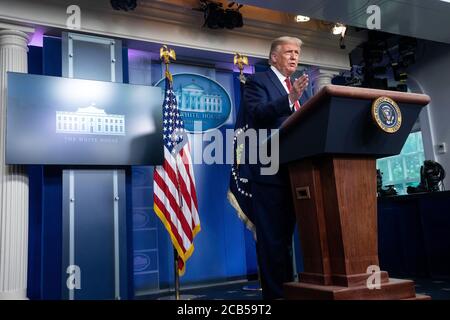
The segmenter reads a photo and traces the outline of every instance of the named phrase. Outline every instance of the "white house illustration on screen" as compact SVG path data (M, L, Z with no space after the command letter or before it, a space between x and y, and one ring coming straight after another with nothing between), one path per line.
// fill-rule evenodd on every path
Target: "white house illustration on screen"
M100 135L125 136L125 116L123 115L108 114L102 109L95 107L95 103L93 103L89 106L80 108L75 112L56 111L56 133L73 134L89 134Z
M181 93L179 89L175 93L179 108L183 111L205 112L218 113L222 113L222 98L220 95L210 94L205 94L205 92L199 85L192 83L181 88Z

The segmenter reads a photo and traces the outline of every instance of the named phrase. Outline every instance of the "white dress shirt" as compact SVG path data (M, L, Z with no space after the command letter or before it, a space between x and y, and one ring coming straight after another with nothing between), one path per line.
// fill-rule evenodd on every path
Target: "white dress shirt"
M288 94L290 93L289 91L286 83L285 80L287 77L282 74L281 73L280 71L273 66L270 66L271 69L275 74L278 78ZM294 110L294 106L295 102L293 103L289 100L291 110L295 111Z

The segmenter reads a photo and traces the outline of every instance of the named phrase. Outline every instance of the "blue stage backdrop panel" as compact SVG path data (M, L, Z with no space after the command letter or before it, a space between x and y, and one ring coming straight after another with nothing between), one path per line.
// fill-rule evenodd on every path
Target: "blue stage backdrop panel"
M43 66L42 62L43 56L43 48L41 47L34 46L30 46L28 47L29 51L27 56L28 68L28 73L30 74L34 74L41 75L42 73Z
M29 179L29 190L32 191L29 195L28 246L28 256L27 267L28 271L27 282L27 297L31 299L39 299L41 294L41 257L42 219L42 215L37 213L41 211L43 201L42 188L43 166L30 166L27 168L27 172ZM43 66L43 48L41 47L29 46L29 52L27 56L29 73L34 74L42 74Z
M29 186L30 193L29 206L28 272L27 281L27 297L33 300L42 299L56 300L61 298L61 284L62 238L62 216L60 212L62 205L62 180L60 168L37 166L28 166ZM44 36L43 48L35 47L30 47L28 58L29 71L33 74L43 74L55 76L61 76L61 40L57 38ZM43 210L44 206L48 210Z
M153 171L153 167L147 166L136 166L132 168L133 211L133 256L134 286L136 295L141 295L159 290L160 276L160 247L166 248L168 244L161 244L159 239L158 230L159 221L157 217L153 212L153 181L152 177ZM162 269L166 270L167 266Z
M41 229L40 248L35 248L40 251L40 263L41 271L38 281L40 282L39 295L33 298L49 300L61 299L62 277L62 215L61 211L62 207L62 177L60 169L52 166L40 166L42 169L41 179L33 182L41 182L42 202L42 207L38 208L34 212L30 212L30 216L33 214L37 218L41 219L41 225L35 226L37 231L40 226ZM37 190L30 189L30 193Z
M62 56L62 75L69 78L86 79L104 81L111 81L121 83L123 82L123 70L122 59L123 49L121 40L71 32L62 32L62 46L61 50Z
M125 170L88 170L63 170L63 193L62 197L63 217L63 245L62 282L64 283L69 276L66 271L68 266L74 264L80 269L80 288L74 291L75 300L98 299L115 299L127 297L126 270L127 251L126 240L126 175ZM69 289L63 287L63 297L67 299L69 295Z
M62 76L62 43L60 38L54 37L44 36L43 41L42 72L43 70L42 74L50 76L58 76L58 77Z
M98 81L74 79L15 73L8 73L8 97L6 163L12 164L83 165L146 165L161 164L163 155L162 134L162 93L159 88Z

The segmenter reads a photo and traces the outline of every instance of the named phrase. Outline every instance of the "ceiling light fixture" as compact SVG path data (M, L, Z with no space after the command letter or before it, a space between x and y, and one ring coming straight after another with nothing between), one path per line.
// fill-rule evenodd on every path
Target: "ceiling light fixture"
M345 31L346 33L347 28L344 24L340 23L336 23L333 28L332 31L333 34L336 35L341 35L343 38L345 35Z
M295 21L299 23L302 22L306 22L310 21L310 17L301 15L296 15L295 20Z

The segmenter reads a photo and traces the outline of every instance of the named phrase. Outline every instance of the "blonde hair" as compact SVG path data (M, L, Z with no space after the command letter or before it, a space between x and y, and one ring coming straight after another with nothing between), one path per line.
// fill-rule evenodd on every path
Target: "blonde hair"
M296 44L300 49L303 43L302 40L296 37L284 36L281 37L277 38L272 41L269 56L269 62L270 66L272 63L272 54L278 50L280 45L287 44Z

